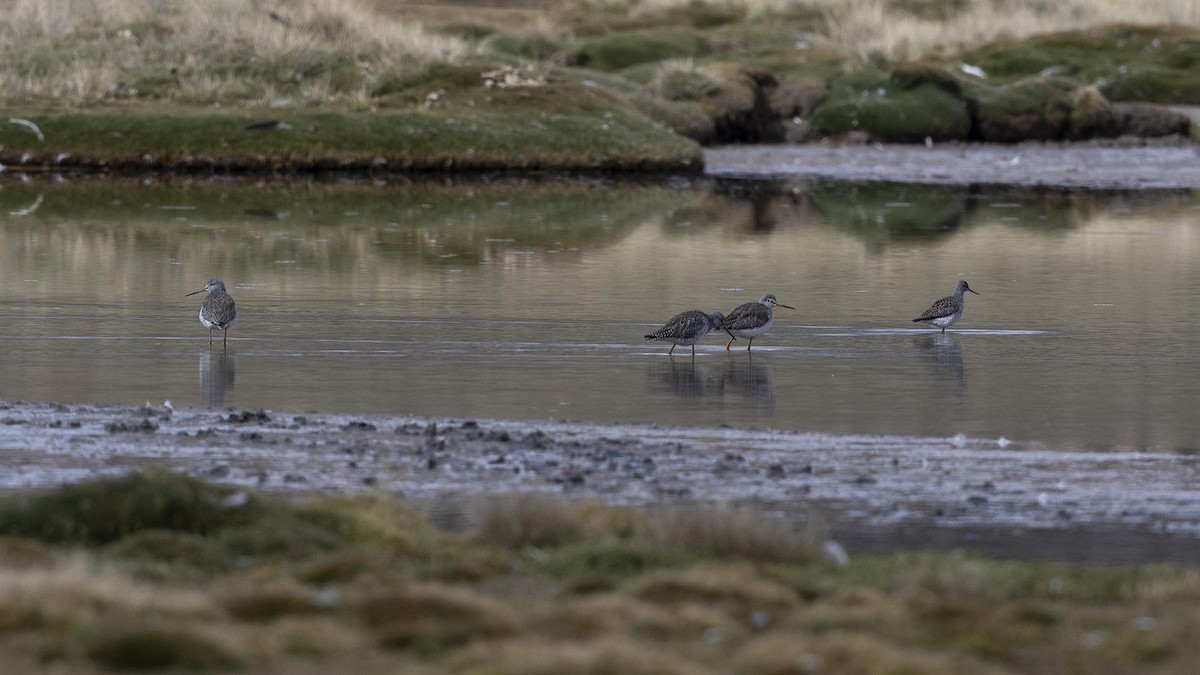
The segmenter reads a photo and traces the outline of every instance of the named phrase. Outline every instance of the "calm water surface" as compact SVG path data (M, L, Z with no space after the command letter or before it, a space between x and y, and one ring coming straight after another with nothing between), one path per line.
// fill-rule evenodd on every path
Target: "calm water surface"
M376 185L368 182L282 184L10 179L0 184L0 399L255 407L279 409L780 428L829 432L989 438L1036 442L1050 448L1200 451L1200 198L1190 192L1118 194L878 185L731 182L700 186L537 183ZM640 338L682 309L728 310L768 292L799 310L777 309L775 328L748 353L709 336L694 358ZM241 313L227 350L209 346L196 316L200 296L183 298L212 276L223 277ZM963 277L971 282L965 319L945 335L909 322Z

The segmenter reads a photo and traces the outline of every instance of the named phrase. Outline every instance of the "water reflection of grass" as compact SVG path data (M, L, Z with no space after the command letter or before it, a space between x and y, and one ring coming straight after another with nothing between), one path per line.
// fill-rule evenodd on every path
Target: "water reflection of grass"
M613 244L642 223L697 201L696 193L663 187L559 182L425 183L378 187L370 184L306 183L263 185L247 182L208 181L144 186L108 180L60 184L44 182L5 185L0 192L0 212L19 211L40 200L36 210L26 216L6 218L0 236L19 243L3 247L29 260L46 260L68 240L88 240L96 256L116 256L120 249L106 244L128 238L135 250L183 258L222 259L250 268L284 260L312 262L329 269L351 269L366 255L383 261L413 259L471 264L512 251L586 249Z
M854 557L843 567L821 557L817 529L734 510L678 509L639 511L590 503L566 505L551 497L502 497L479 503L473 527L456 535L439 530L403 499L391 496L323 497L295 503L162 474L82 484L0 503L0 655L15 672L90 672L98 666L122 670L157 668L254 671L532 673L792 673L807 665L847 673L913 672L934 673L1188 672L1198 655L1195 604L1200 595L1200 575L1172 566L1129 567L1003 562L962 554L915 553Z

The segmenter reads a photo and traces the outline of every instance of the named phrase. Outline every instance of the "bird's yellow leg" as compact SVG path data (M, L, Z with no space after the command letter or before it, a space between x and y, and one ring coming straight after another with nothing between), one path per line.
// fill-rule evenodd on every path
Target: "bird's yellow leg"
M732 343L734 340L732 337L731 340L727 342L726 349L728 351L730 351Z

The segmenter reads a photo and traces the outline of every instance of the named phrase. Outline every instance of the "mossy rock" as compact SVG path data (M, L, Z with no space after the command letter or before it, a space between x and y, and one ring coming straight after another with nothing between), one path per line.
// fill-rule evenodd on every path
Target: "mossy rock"
M161 529L204 535L228 526L245 522L259 511L257 502L234 489L206 484L184 476L162 473L144 473L71 485L20 499L11 499L0 506L0 534L23 536L54 543L106 544L134 532L152 529Z
M813 111L810 121L815 132L828 135L841 134L856 131L865 132L877 139L890 142L920 142L929 137L936 141L965 140L971 131L971 122L966 103L936 84L924 82L911 87L875 70L841 78L831 83L825 98Z
M615 34L585 41L575 52L572 59L574 65L612 71L625 69L638 64L661 61L665 59L695 57L707 54L711 50L707 40L698 32L687 29L639 31Z
M993 86L975 83L965 88L964 94L970 102L974 120L973 136L979 140L990 142L1017 142L1029 140L1056 140L1065 138L1071 121L1072 109L1072 95L1078 85L1071 79L1053 76L1027 79L1009 85Z

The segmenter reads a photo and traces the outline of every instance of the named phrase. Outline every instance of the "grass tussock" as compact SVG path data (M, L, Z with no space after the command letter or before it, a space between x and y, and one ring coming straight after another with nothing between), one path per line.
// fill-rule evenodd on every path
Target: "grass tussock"
M480 645L467 651L456 662L457 671L469 675L705 675L715 672L696 662L690 662L653 645L634 641L603 641L584 643L547 642L536 640L529 640Z
M999 562L973 556L924 553L854 558L844 567L730 535L731 529L759 529L758 538L786 537L775 522L741 513L702 512L704 528L653 512L524 496L496 502L487 510L495 521L465 535L440 532L398 497L316 498L300 503L249 495L253 508L231 519L175 519L176 530L155 518L107 543L90 529L35 527L24 537L0 536L0 659L15 672L121 670L297 672L536 674L749 673L939 673L1190 672L1200 655L1200 625L1194 620L1200 577L1195 571L1168 566L1121 567ZM223 494L219 489L152 473L127 482L138 489L121 492L105 480L0 502L10 527L32 511L53 523L80 517L80 494L90 495L90 508L107 515L159 493L162 504L179 503L179 494ZM726 536L738 540L731 546L714 545Z
M45 3L34 0L16 0L0 6L6 15L0 33L0 86L10 98L52 99L76 103L108 98L150 98L200 103L268 101L280 97L301 98L301 103L317 105L341 98L365 97L379 81L438 62L456 62L466 57L472 49L460 39L428 32L418 24L383 16L357 0L279 0L274 2L117 0L106 2L79 0Z
M769 518L747 509L691 506L668 508L654 511L644 522L642 536L650 542L677 547L682 550L695 551L722 558L736 558L767 562L796 562L809 561L819 558L825 532L813 523L794 524L777 518Z

